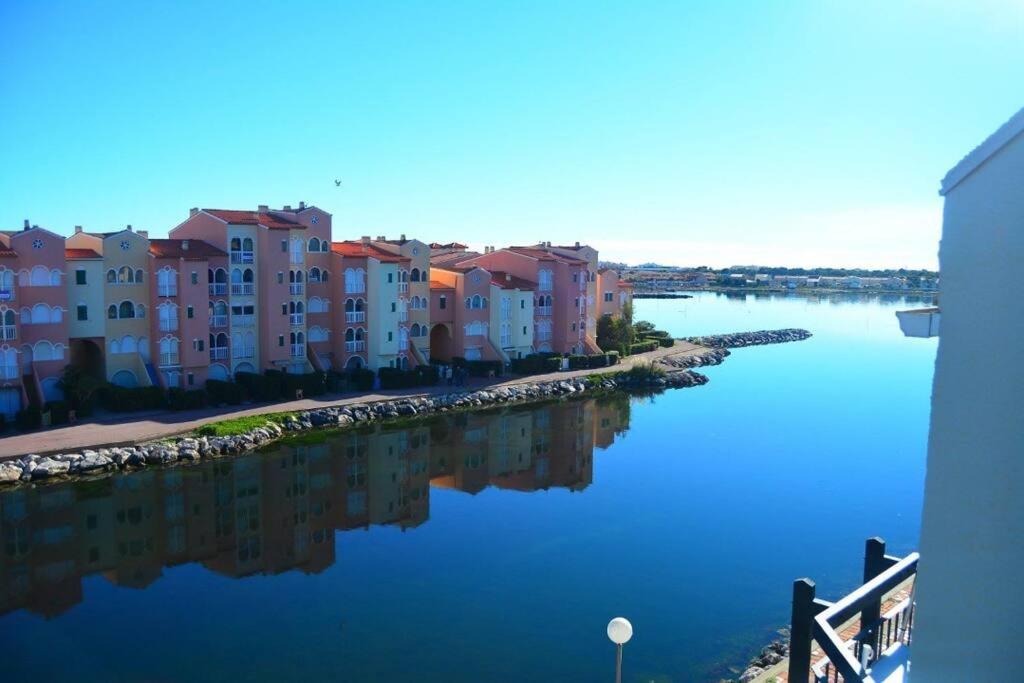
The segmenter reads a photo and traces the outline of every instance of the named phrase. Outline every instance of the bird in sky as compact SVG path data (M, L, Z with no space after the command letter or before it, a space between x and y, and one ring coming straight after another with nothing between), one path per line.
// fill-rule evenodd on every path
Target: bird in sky
M336 187L340 187L342 185L342 181L338 179L336 179L334 180Z

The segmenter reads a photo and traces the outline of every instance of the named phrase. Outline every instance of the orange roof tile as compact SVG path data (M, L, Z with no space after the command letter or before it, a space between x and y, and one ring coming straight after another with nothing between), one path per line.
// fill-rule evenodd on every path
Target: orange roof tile
M491 271L492 283L501 288L508 289L515 289L533 291L537 288L537 284L528 280L511 275L501 271Z
M505 250L540 260L550 260L563 262L573 264L585 264L586 261L570 257L533 247L527 247L513 246L505 248Z
M215 246L201 240L191 239L154 239L150 240L149 252L157 258L182 258L186 260L207 260L212 257L226 256L226 252Z
M379 261L391 263L410 262L411 258L390 253L371 244L365 244L359 241L331 242L331 248L332 252L343 256L352 257L366 257L373 258Z
M98 259L103 257L99 253L92 249L84 248L65 248L65 260L90 259Z
M306 227L300 223L265 212L255 211L214 209L203 209L203 211L232 224L240 224L261 225L270 229L303 229Z
M430 289L447 289L454 290L454 287L441 282L436 280L430 280L429 285Z

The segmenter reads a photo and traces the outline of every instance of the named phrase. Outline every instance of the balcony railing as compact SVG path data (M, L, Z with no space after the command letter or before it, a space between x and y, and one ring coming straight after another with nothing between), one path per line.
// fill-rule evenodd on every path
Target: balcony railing
M552 316L552 306L538 306L535 310L537 315L548 316Z
M300 326L304 325L304 313L294 313L289 315L290 326Z
M345 314L345 319L347 323L359 323L365 321L365 311L358 311L352 312L347 310Z
M346 352L352 353L357 352L361 352L365 350L365 340L358 340L356 341L346 341L345 346Z
M254 263L254 253L251 251L232 251L230 254L230 262L234 264L250 264Z
M409 289L408 283L402 282L398 282L398 292L401 294L408 293Z
M231 318L232 325L238 327L252 327L255 323L255 316L251 314L244 314L242 315L233 315Z
M366 289L365 286L365 282L346 282L345 287L345 293L365 293Z
M159 323L159 327L160 331L166 332L175 331L178 329L178 318L172 318L170 319L160 319Z
M291 357L296 358L300 358L305 356L305 344L291 344Z
M237 296L250 296L254 295L255 287L254 283L233 283L231 286L231 294Z
M291 283L289 286L289 290L291 295L302 295L304 292L304 285L300 283Z
M19 367L16 365L2 365L0 368L0 379L16 379L19 375Z
M213 315L209 316L209 326L212 328L227 327L227 316L225 313L220 315Z
M210 351L210 361L224 360L228 358L228 347L211 347L209 351Z
M176 284L174 285L158 285L158 296L163 297L177 297L177 288Z
M404 310L400 310L402 311L399 311L399 322L407 322L408 320L408 312Z
M225 295L227 292L227 283L213 283L208 285L209 295L217 296L218 295Z
M233 350L233 354L236 359L246 359L253 358L255 354L254 347L238 347Z
M4 325L0 327L0 340L6 341L15 340L17 337L17 330L15 325Z
M171 353L161 353L159 357L159 363L161 367L176 366L180 365L179 353L175 352Z
M869 683L886 680L898 672L905 674L909 671L914 612L912 580L916 580L918 553L912 553L902 559L886 555L884 541L875 538L867 540L864 569L865 583L848 595L833 604L815 597L815 584L808 579L800 579L794 583L789 675L789 681L806 681L811 673L817 683ZM844 642L840 632L859 615L859 626L855 635ZM812 665L812 640L816 642L824 656Z

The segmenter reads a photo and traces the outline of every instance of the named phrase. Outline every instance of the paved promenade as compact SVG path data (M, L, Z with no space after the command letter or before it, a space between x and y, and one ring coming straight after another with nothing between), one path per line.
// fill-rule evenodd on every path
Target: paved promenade
M414 397L577 377L604 372L626 370L636 364L649 362L670 355L700 355L708 349L678 340L674 347L628 357L615 367L541 374L505 380L470 379L464 387L451 387L444 385L406 390L379 391L370 393L325 395L314 398L249 406L230 406L178 412L160 411L137 413L107 414L91 421L0 438L0 461L31 453L41 454L138 443L189 432L208 423L239 417Z

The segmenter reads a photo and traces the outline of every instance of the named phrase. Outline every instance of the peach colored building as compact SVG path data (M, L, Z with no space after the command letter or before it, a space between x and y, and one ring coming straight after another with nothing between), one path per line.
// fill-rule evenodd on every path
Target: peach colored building
M616 270L609 268L604 268L597 273L597 317L608 315L615 317L621 317L625 305L632 302L633 286L629 283L622 280Z

